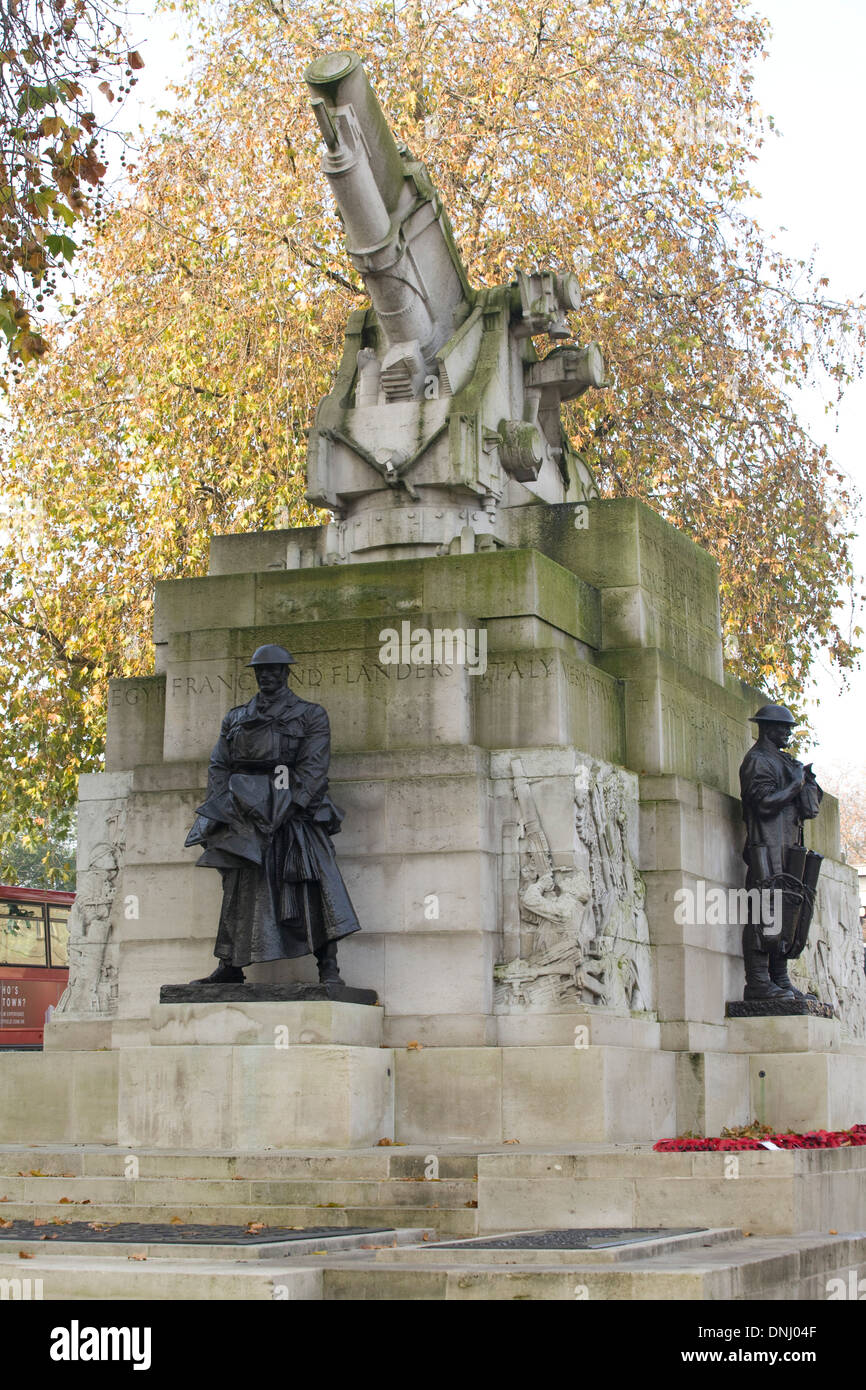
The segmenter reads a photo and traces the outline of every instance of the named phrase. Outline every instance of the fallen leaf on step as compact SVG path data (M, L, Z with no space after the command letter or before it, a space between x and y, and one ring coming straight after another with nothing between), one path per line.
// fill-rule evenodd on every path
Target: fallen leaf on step
M503 1141L505 1145L512 1145L519 1144L521 1141L514 1139Z
M0 1198L0 1202L9 1202L10 1200L11 1199L7 1196L3 1196L5 1197Z
M5 1220L0 1217L0 1228L10 1228L14 1224L12 1220Z
M146 1261L147 1257L145 1253L134 1254L134 1253L127 1256L128 1260L139 1262Z
M35 1218L32 1224L36 1227L40 1227L49 1223L43 1219Z
M29 1259L33 1259L35 1255L23 1251L19 1251L18 1254L19 1259L27 1260Z
M46 1174L41 1170L35 1169L33 1170L29 1170L29 1176L39 1177L50 1176Z
M72 1199L65 1196L59 1198L59 1204L70 1204Z
M394 1142L388 1138L383 1138L378 1141L378 1146L382 1147L385 1146L392 1146Z
M835 1229L830 1229L828 1233L832 1235L835 1235L839 1232Z
M260 1232L265 1229L265 1223L261 1222L249 1222L246 1228L249 1233L255 1234Z
M470 1208L478 1208L478 1200L471 1200L464 1203L465 1207Z
M83 1199L79 1204L83 1205L87 1205L91 1204L91 1199Z
M175 1216L170 1219L170 1224L175 1225L181 1225L185 1224L181 1218Z
M423 1045L416 1040L412 1040L406 1044L406 1050L423 1050Z

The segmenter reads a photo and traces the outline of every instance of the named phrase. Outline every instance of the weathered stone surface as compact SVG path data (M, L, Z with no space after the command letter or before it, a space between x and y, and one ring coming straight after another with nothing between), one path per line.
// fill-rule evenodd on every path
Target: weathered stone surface
M391 1052L383 1048L299 1044L281 1048L270 1046L188 1046L129 1047L119 1050L118 1142L132 1146L172 1147L205 1149L350 1148L376 1145L380 1138L393 1138L393 1081Z
M316 986L296 986L297 994L288 994L293 987L258 986L259 992L289 995L287 999L267 1001L229 1000L219 1002L161 1003L152 1007L150 1019L150 1043L157 1046L216 1045L242 1046L337 1045L379 1047L382 1042L382 1009L367 1001L333 1001L311 994ZM346 990L350 994L372 995L372 991Z
M503 518L512 544L533 546L582 577L602 594L602 648L657 648L692 670L719 683L723 680L718 591L718 571L714 560L637 499L590 500L576 519L574 506L535 506L507 508Z
M209 550L209 576L259 572L265 570L298 568L321 564L325 554L325 527L313 526L244 534L211 536Z
M777 1235L831 1230L858 1231L862 1226L862 1184L866 1175L866 1151L860 1148L829 1151L753 1151L736 1153L655 1153L645 1148L573 1154L568 1152L479 1154L478 1165L479 1218L481 1231L524 1230L539 1227L578 1227L598 1223L615 1226L692 1224L719 1227L734 1226L759 1234Z
M142 764L160 764L163 758L165 715L165 675L128 679L116 679L109 682L105 766L108 773L130 770Z
M677 1054L677 1132L717 1136L724 1128L749 1124L753 1117L750 1110L749 1073L748 1058L721 1052L695 1052L683 1051Z
M863 1122L863 1098L866 1093L866 1054L841 1051L806 1053L802 1051L754 1053L749 1056L752 1115L778 1132L804 1132L812 1129L841 1130Z
M731 1053L804 1052L836 1052L842 1048L841 1027L838 1019L814 1010L803 1010L796 1014L760 1015L728 1012L727 1045Z
M651 1139L675 1129L675 1079L673 1054L601 1045L585 1049L568 1046L409 1049L395 1050L396 1088L396 1137L403 1143L566 1143L597 1142L638 1132Z

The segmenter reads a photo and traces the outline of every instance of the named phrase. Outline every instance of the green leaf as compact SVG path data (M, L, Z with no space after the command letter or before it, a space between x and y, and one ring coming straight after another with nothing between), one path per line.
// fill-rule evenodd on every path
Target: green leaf
M51 234L46 236L45 243L48 250L55 256L62 255L68 263L73 260L77 247L76 243L69 237L63 234Z

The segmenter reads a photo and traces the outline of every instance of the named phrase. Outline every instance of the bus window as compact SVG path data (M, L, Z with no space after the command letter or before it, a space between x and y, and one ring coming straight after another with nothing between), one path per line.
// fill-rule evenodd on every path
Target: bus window
M47 966L46 940L42 904L0 901L0 965L13 966Z
M69 963L68 958L69 916L71 909L67 906L51 903L48 908L50 927L50 951L52 967L67 967Z

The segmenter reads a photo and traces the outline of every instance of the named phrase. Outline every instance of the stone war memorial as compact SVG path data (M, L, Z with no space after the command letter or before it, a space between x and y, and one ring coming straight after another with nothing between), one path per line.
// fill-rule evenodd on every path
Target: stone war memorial
M494 288L470 286L431 176L394 137L356 53L321 54L305 73L324 174L342 217L346 253L366 284L370 305L349 316L340 366L308 434L307 497L331 516L325 525L211 538L209 575L156 584L153 674L110 682L105 772L81 775L70 985L46 1031L45 1051L0 1056L1 1213L55 1298L482 1298L595 1299L825 1299L828 1280L866 1269L863 1205L866 1147L710 1150L699 1141L757 1121L770 1134L850 1130L866 1121L866 999L856 874L840 860L837 807L814 771L784 752L794 716L724 672L716 562L638 500L603 498L562 428L561 405L606 383L604 344L574 342L570 317L581 302L576 276L528 265ZM26 1223L79 1212L104 1227L105 1248L84 1259L72 1228L48 1253ZM149 1259L130 1263L137 1223L149 1225ZM694 1147L659 1151L654 1144L686 1134ZM216 1228L248 1233L231 1250ZM0 1247L4 1275L18 1262Z

